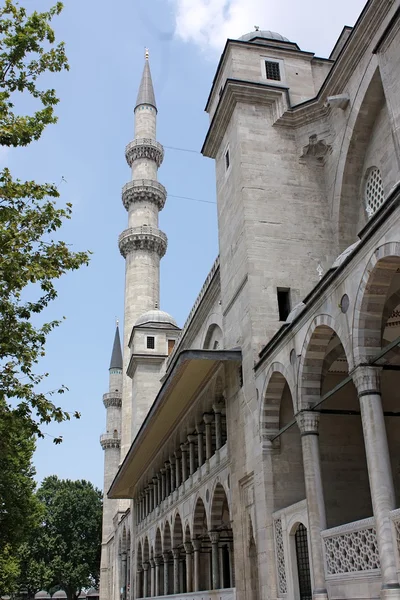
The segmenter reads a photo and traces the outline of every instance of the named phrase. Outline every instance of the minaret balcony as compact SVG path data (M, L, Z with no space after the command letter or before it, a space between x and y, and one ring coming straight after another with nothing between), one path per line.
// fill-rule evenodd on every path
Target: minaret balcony
M143 158L152 160L156 162L158 169L162 163L164 155L164 150L162 145L158 142L149 138L137 138L128 144L125 150L125 154L128 165L131 167L133 162L138 159L143 159Z
M121 442L119 434L116 432L112 433L106 433L101 435L100 438L100 443L103 450L110 448L120 448L120 442Z
M130 228L121 233L119 237L119 248L122 256L126 257L131 252L138 250L147 250L156 252L160 257L164 256L167 248L167 236L161 230L148 226L144 225L142 226Z
M110 407L114 407L121 408L122 404L122 393L116 391L111 393L107 393L103 395L103 403L106 409Z
M124 206L128 211L131 204L136 202L143 201L152 202L156 204L159 211L162 210L166 202L167 192L163 185L156 181L148 179L137 179L128 183L123 187L122 194L122 201Z

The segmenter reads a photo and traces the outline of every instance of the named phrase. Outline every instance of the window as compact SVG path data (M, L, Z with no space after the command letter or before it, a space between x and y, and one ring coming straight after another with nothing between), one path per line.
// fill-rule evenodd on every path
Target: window
M175 340L173 339L168 339L168 355L170 355L171 354L175 344Z
M380 170L375 166L370 168L367 172L364 191L364 196L365 208L368 215L370 217L378 210L385 200L382 179Z
M266 78L270 80L281 81L280 68L280 66L278 62L269 61L265 61L266 74Z
M148 336L147 339L147 348L150 349L154 349L155 347L155 338L152 336Z
M305 526L301 523L300 523L295 534L295 542L298 574L300 597L301 600L311 600L312 596L310 570L308 549L307 530Z
M285 321L289 315L290 311L290 288L277 288L277 295L279 315L279 321Z
M225 153L225 166L226 170L228 170L230 165L230 158L229 149L227 149Z

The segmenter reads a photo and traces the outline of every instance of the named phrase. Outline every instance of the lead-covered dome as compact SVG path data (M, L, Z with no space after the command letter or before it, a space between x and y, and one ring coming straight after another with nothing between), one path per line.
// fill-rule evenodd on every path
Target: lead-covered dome
M164 311L157 309L152 309L139 317L135 323L135 327L143 325L150 325L153 327L161 326L159 327L172 326L178 328L178 326L175 320L171 315Z
M257 38L263 38L271 40L275 40L285 42L290 42L289 39L276 32L268 30L259 30L255 29L257 30L247 33L237 39L243 41L247 41L249 42L254 40Z

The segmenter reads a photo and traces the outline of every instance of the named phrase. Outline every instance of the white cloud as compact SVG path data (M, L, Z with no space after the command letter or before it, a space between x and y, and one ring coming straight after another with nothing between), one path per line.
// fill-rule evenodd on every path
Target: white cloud
M333 11L331 3L323 2L316 3L315 0L171 0L175 9L175 34L178 39L198 45L202 51L214 54L221 51L227 38L236 38L248 32L253 31L255 26L278 32L299 44L302 49L314 51L318 54L328 54L344 25L353 25L363 7L365 0L336 0Z

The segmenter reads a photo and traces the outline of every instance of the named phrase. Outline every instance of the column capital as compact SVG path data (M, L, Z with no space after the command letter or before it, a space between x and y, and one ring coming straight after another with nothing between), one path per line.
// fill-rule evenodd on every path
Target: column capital
M150 565L152 569L155 567L155 560L154 558L150 558L149 561Z
M203 422L199 422L201 423L196 424L196 434L198 435L203 433L205 428L205 426Z
M165 468L161 468L160 471L161 475L164 475L166 471L166 469Z
M210 531L209 534L210 539L212 544L214 544L218 543L220 535L220 533L216 531Z
M197 435L193 434L189 434L187 437L189 444L192 443L196 443L197 441Z
M148 562L144 562L142 565L144 571L148 571L149 567L150 567L150 563Z
M140 566L138 566L137 569L137 573L141 573L143 572L143 568Z
M382 367L376 366L357 366L351 373L351 375L359 397L370 394L381 394L381 375Z
M152 478L153 484L153 486L156 486L158 481L159 475L155 476Z
M172 552L174 560L175 559L179 559L180 555L180 548L172 548Z
M161 479L161 473L157 473L156 477L157 481L157 484Z
M185 550L186 554L191 554L193 550L193 546L191 542L185 542L184 545Z
M214 414L212 413L204 413L203 415L203 419L206 424L211 424L213 422L214 418Z
M221 403L214 403L212 407L215 414L216 413L221 414L225 414L225 405Z
M193 546L195 552L200 550L201 549L202 543L200 539L196 539L196 537L194 540L193 538L191 542Z
M148 487L150 491L151 491L151 490L153 487L153 483L151 480L148 484Z
M320 412L313 411L307 410L309 411L302 411L296 415L296 419L301 435L318 435L318 429L320 416Z
M162 553L164 563L167 563L169 560L169 552L167 551Z
M182 443L181 445L180 443L180 448L182 452L183 453L187 452L188 448L187 445L187 443Z
M170 467L170 463L169 461L165 461L164 466L165 464L165 470L168 470Z
M173 454L169 459L170 465L172 466L174 465L176 461L176 458Z
M178 450L174 452L174 454L175 460L179 460L181 458L181 454L180 450Z
M155 558L154 556L154 561L156 566L158 566L162 563L163 557L161 556L156 556Z

